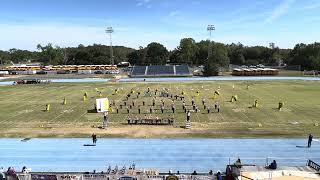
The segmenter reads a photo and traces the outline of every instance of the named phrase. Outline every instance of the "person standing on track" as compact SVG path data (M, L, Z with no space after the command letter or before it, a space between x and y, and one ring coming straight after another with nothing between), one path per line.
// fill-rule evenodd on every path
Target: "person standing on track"
M93 132L92 137L93 144L96 144L97 140L97 137L95 133L94 134Z
M313 135L311 134L309 134L308 141L308 148L310 148L312 143L313 137Z

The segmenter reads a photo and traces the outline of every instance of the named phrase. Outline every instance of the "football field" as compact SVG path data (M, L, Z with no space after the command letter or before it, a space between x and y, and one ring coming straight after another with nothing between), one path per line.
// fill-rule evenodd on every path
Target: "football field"
M210 81L206 82L170 82L148 83L144 82L138 83L56 83L40 85L30 85L0 86L0 137L87 137L94 132L103 137L229 137L304 137L310 133L320 135L319 123L320 111L320 82L316 81ZM93 112L95 100L102 97L108 97L111 103L113 111L109 115L110 122L107 131L98 128L102 123L103 118L102 114ZM173 117L175 121L174 126L127 125L127 116L142 118L146 116L153 118L162 118ZM175 99L174 95L181 96L183 91L187 110L192 110L191 100L193 96L196 105L200 112L191 112L191 129L184 129L186 115L182 107L183 102L179 98ZM167 92L174 97L159 97L162 91ZM156 105L151 115L149 110L154 98ZM215 101L221 105L219 114L214 108ZM201 104L204 97L206 106L210 108L210 114ZM285 104L279 112L278 105L280 101ZM231 102L231 97L237 95L238 101ZM88 93L88 99L84 102L83 97L84 93ZM173 101L176 109L174 114L171 109ZM258 107L253 107L254 100L258 100ZM163 100L164 104L164 114L160 109ZM50 104L50 111L45 111L47 104ZM145 93L149 87L151 96ZM126 101L127 93L132 96ZM220 95L213 95L217 90ZM140 105L141 114L137 113ZM66 105L62 104L66 97ZM140 92L139 99L135 96ZM157 95L153 94L157 89Z

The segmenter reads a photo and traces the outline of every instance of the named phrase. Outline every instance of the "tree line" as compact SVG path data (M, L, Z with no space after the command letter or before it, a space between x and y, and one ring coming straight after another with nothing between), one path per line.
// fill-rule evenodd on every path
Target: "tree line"
M154 41L145 47L140 47L137 49L121 46L113 46L113 55L116 63L127 61L134 65L152 65L171 63L195 65L205 65L206 69L211 70L226 66L230 64L241 65L256 65L260 64L267 65L280 65L284 64L291 65L301 65L301 70L320 70L320 43L306 44L298 44L292 49L283 49L276 47L252 46L245 46L240 43L225 44L208 40L204 40L197 42L191 38L185 38L180 41L179 46L170 51L163 45ZM24 62L30 60L43 63L44 65L73 64L77 65L82 64L109 64L111 58L109 46L97 44L86 46L80 44L78 47L71 47L63 48L50 44L44 46L40 45L36 46L38 51L31 51L16 49L11 49L8 51L0 51L0 59L2 64L13 62L14 63Z

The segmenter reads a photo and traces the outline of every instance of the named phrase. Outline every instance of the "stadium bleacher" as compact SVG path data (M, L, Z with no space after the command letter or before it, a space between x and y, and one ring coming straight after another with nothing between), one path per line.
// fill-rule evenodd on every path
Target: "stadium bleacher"
M175 67L176 71L176 75L179 75L190 74L190 73L189 69L187 65L178 65L176 66Z
M131 72L130 76L133 77L169 77L182 76L186 77L187 76L191 76L191 74L187 65L152 65L148 66L134 66Z
M147 76L148 75L174 75L174 66L167 66L155 65L151 65L153 66L148 66Z
M147 66L134 66L131 73L132 76L138 76L145 75L146 67Z

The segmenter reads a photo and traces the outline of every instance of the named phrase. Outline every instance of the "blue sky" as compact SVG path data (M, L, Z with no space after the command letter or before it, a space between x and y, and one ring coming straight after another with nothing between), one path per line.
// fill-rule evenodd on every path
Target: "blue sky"
M0 7L0 49L5 50L16 48L35 50L38 43L45 44L50 42L61 47L94 44L108 44L108 38L104 31L106 27L110 26L114 27L113 41L114 45L122 45L137 48L154 41L162 43L169 49L173 49L178 45L181 38L191 37L198 41L207 39L209 34L206 30L207 24L215 24L216 30L212 35L213 40L225 43L240 42L245 45L262 45L267 46L270 41L282 48L293 48L295 44L300 42L309 43L320 41L320 0L210 0L1 0Z

